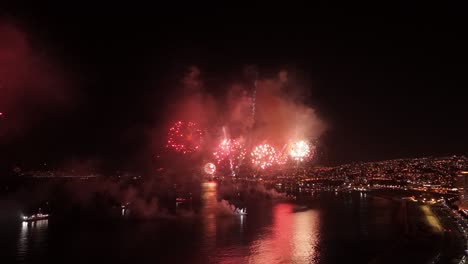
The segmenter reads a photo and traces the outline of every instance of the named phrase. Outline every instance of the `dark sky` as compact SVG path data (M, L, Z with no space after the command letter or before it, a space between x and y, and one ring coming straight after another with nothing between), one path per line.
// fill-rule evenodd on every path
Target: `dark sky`
M321 142L323 152L322 163L337 164L355 161L436 155L468 154L468 134L466 98L466 51L467 45L462 6L449 2L438 5L406 4L390 6L376 5L318 6L308 7L284 3L278 6L230 6L200 5L197 1L187 5L167 7L136 6L131 0L124 5L47 5L43 3L6 5L0 8L0 15L19 24L40 43L55 60L75 77L81 98L71 107L42 119L29 132L3 143L2 157L10 161L22 158L34 161L45 159L58 160L72 157L108 159L116 163L137 158L139 152L147 143L144 134L146 129L161 119L157 114L170 96L171 84L177 80L185 66L196 64L220 83L246 64L257 64L261 72L284 66L297 69L310 86L310 98L306 99L331 126Z

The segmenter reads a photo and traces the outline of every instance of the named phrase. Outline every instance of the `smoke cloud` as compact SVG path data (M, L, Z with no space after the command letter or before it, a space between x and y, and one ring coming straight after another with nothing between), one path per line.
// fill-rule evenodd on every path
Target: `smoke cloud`
M222 200L218 202L217 201L216 211L217 215L224 216L236 215L235 214L236 207L233 205L229 203L230 202L226 200Z
M272 78L260 77L256 67L250 66L246 67L243 72L235 82L219 83L213 85L210 81L218 76L206 76L198 67L192 66L188 70L180 83L180 88L170 104L167 113L168 129L175 121L196 122L203 129L204 137L201 144L206 162L212 160L213 149L224 139L228 138L237 140L250 148L259 144L267 143L279 150L294 141L304 140L312 142L318 139L327 130L327 125L317 114L313 107L305 103L306 99L299 96L303 93L303 88L297 85L298 80L292 80L287 70L278 71ZM212 95L214 91L217 91L216 96Z
M0 140L8 135L12 135L22 131L31 123L38 120L41 115L48 111L69 105L72 91L63 71L59 70L59 66L50 57L45 55L45 49L41 48L33 39L32 36L13 23L0 20L0 114Z
M325 123L318 117L313 108L298 101L283 89L288 83L287 71L281 71L275 79L265 79L258 81L256 96L255 119L255 123L254 132L256 141L266 140L276 145L286 144L289 140L316 139L327 129ZM289 90L291 94L295 93Z
M204 92L204 85L202 79L201 72L198 67L192 66L188 70L181 82L181 91L177 101L170 105L171 120L187 120L195 122L205 127L217 119L216 108L217 110L215 98L208 93Z

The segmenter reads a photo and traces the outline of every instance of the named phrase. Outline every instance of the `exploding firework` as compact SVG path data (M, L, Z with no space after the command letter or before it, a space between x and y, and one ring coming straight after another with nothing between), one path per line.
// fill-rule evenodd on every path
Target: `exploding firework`
M216 159L218 164L229 156L231 149L231 144L230 140L225 140L227 139L221 141L221 142L213 154L214 155Z
M212 163L206 163L204 166L204 172L210 175L213 175L214 174L216 170L216 166Z
M287 150L287 145L284 145L284 146L281 150L276 152L276 156L275 163L279 165L285 165L288 161L289 156Z
M172 149L178 152L185 154L194 152L200 149L202 138L202 132L196 123L192 122L188 122L178 121L169 129L167 147Z
M244 159L246 154L245 148L243 144L237 140L233 139L223 139L213 154L216 159L218 165L224 164L228 163L232 174L235 175L235 171L237 170Z
M297 141L292 143L290 146L289 150L289 154L292 159L296 161L302 162L303 161L311 156L311 147L306 141L302 140L301 141Z
M277 163L277 154L275 150L271 145L267 144L262 144L257 146L251 151L252 163L253 165L262 169L268 168L276 163Z
M240 160L244 159L245 155L245 149L242 143L234 139L225 139L221 141L221 142L214 153L212 154L214 155L216 159L218 164L225 160L230 159Z

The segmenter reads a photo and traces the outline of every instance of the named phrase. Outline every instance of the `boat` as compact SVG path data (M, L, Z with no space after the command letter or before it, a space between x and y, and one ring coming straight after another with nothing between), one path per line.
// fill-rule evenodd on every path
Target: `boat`
M23 222L33 222L41 220L45 220L49 218L49 214L43 214L41 209L40 207L37 214L33 214L28 216L23 215L21 218Z
M177 197L176 200L177 203L183 203L181 202L191 201L192 199L191 197L187 198L181 197Z
M22 216L22 221L25 222L33 222L41 220L45 220L49 218L49 214L46 214L39 213L28 216Z
M247 215L247 209L245 208L240 208L242 209L236 208L234 211L235 214L240 215Z
M307 211L310 209L306 206L297 206L293 208L293 212L302 212Z

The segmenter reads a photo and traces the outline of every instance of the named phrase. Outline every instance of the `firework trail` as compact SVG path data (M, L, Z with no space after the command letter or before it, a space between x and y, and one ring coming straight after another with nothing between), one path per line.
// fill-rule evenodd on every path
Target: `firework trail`
M231 146L229 146L229 150L228 154L229 162L231 173L231 174L234 178L235 174L233 166L232 155L232 151ZM224 140L226 143L227 138L226 131L226 129L223 125L223 130ZM231 145L230 143L229 145Z
M255 120L256 104L256 94L257 90L258 76L258 71L255 72L254 89L252 95L252 118L253 124L255 124Z
M251 98L251 106L252 112L251 116L252 120L252 125L250 128L248 138L248 145L249 149L253 149L252 148L253 141L252 143L253 138L252 138L255 125L256 125L256 98L257 94L258 76L258 72L255 68L254 85Z
M228 161L232 176L236 176L236 171L239 167L245 157L245 149L243 144L235 139L231 139L225 138L220 143L217 148L213 153L214 156L219 166L224 161Z

